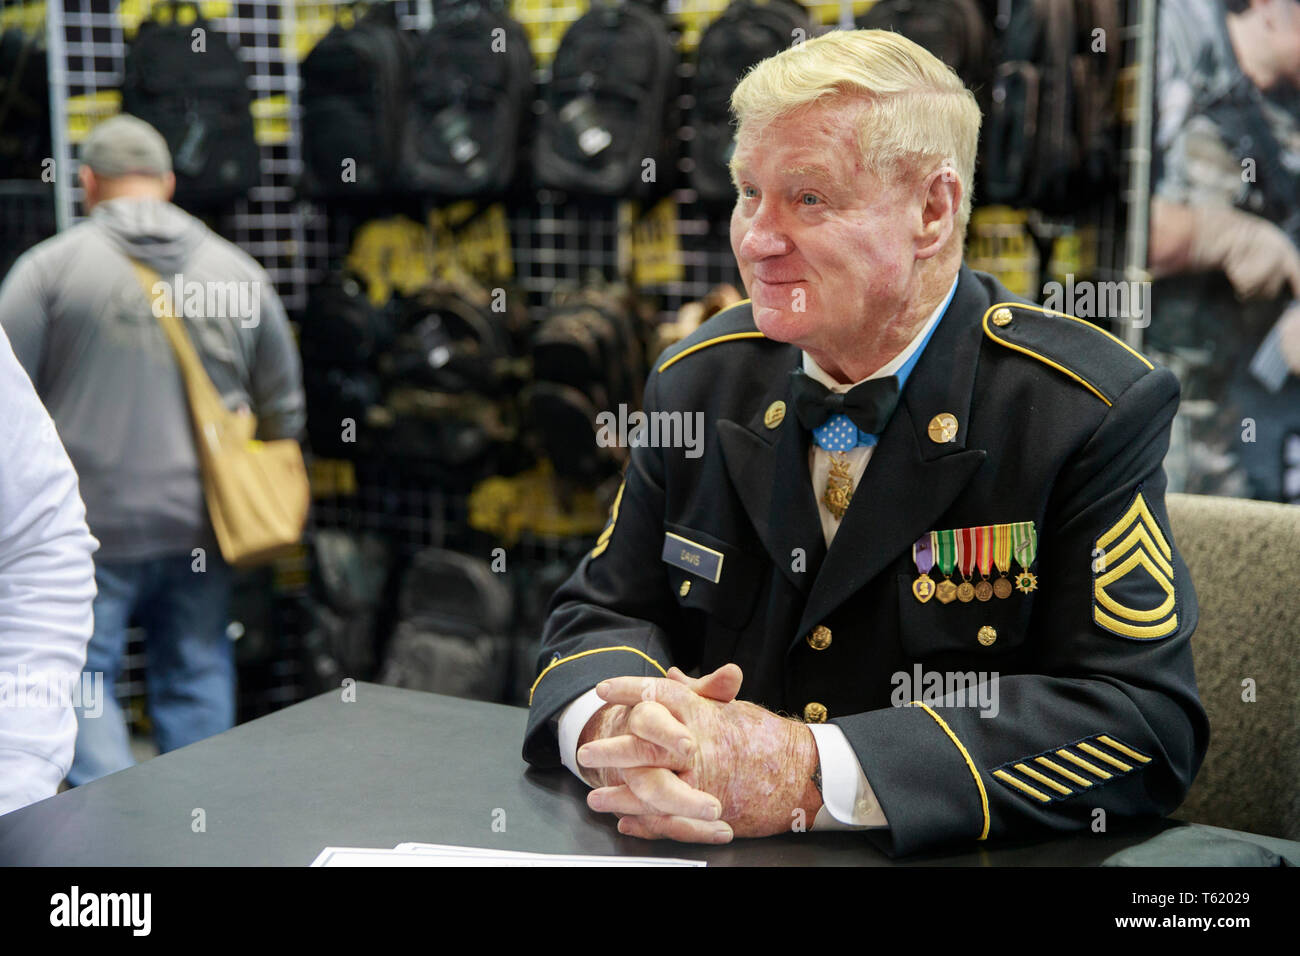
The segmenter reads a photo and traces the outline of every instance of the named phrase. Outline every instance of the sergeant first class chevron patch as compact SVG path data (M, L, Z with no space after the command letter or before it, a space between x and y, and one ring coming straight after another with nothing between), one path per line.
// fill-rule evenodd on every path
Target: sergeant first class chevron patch
M1133 640L1154 640L1176 633L1179 623L1172 549L1139 489L1121 517L1097 539L1093 553L1093 617L1098 626L1116 635Z

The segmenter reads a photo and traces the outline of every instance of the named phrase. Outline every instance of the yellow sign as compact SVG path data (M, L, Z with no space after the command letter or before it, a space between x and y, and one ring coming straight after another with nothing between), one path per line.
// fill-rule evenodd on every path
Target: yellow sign
M679 238L677 232L677 208L675 199L669 196L661 200L644 215L633 221L631 229L631 247L633 284L638 287L682 281L684 275Z
M987 206L973 210L967 236L967 261L971 268L987 272L998 277L1011 292L1034 299L1039 293L1036 287L1039 262L1037 249L1028 231L1026 211L1005 206Z
M121 112L121 95L119 90L102 90L95 93L69 97L66 101L67 128L69 143L78 144L83 142L96 125Z
M429 223L433 238L435 267L440 272L449 272L458 267L483 282L512 278L514 274L510 235L504 204L498 203L483 207L472 201L462 201L430 212Z
M397 216L387 219L369 221L358 230L346 260L346 267L366 279L369 299L376 305L384 305L394 293L412 294L432 279L432 244L429 230L423 225L405 217Z

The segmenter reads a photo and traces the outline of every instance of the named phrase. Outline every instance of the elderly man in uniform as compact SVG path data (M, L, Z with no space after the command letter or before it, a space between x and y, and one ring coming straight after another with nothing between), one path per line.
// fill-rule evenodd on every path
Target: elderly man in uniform
M733 246L750 299L717 315L655 362L645 390L645 411L702 411L707 427L703 455L689 459L680 448L636 447L599 542L553 598L523 752L533 765L566 765L590 784L589 807L617 815L624 835L717 843L808 828L868 828L896 855L946 842L1086 828L1100 809L1115 815L1166 814L1180 803L1203 758L1209 733L1195 684L1189 641L1197 619L1195 592L1168 529L1161 464L1179 395L1176 379L1094 325L1032 306L961 262L980 116L974 98L948 68L915 44L889 32L833 32L760 63L735 89Z

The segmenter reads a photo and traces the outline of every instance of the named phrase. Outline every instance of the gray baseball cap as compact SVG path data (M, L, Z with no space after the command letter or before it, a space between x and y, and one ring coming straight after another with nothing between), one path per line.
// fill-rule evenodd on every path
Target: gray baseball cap
M109 178L132 174L160 176L172 170L171 156L165 140L156 129L144 121L128 114L119 114L97 125L84 143L80 159L98 175Z

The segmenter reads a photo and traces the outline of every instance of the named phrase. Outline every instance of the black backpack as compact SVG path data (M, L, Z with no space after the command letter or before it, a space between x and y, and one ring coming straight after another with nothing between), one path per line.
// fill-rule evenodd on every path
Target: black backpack
M44 160L52 155L47 60L43 34L29 34L18 28L11 28L0 34L0 179L40 179Z
M566 297L551 309L534 333L532 348L534 381L523 398L545 453L560 476L590 486L608 475L622 457L621 452L599 447L596 436L597 415L602 412L617 413L621 404L630 412L641 408L641 383L645 374L643 352L634 316L615 288L588 288Z
M881 29L894 31L920 45L955 70L966 86L975 92L981 103L985 105L993 69L990 31L984 14L974 0L880 0L856 19L856 25L863 29Z
M305 365L321 368L331 367L347 369L375 368L377 359L391 343L396 332L393 309L374 305L367 294L364 281L346 272L332 271L309 290L306 318L300 325L300 348Z
M198 208L226 204L243 196L261 180L260 157L250 110L249 72L231 44L202 17L195 3L170 2L171 22L164 23L153 18L143 21L126 57L121 109L153 125L168 143L176 179L175 202L185 208ZM184 24L177 22L177 13L182 6L193 8L194 21ZM195 29L204 30L205 53L193 50Z
M400 187L409 65L407 40L398 29L395 10L390 3L369 9L351 28L336 23L309 53L300 66L301 81L303 176L301 187L306 196L322 199L366 197L392 193Z
M553 63L533 159L537 177L542 186L601 196L647 199L671 190L676 180L676 137L677 57L663 17L641 5L627 2L620 6L597 5L566 30ZM643 160L654 159L654 180L646 182Z
M704 32L699 43L691 125L694 131L691 147L692 160L691 183L700 200L707 202L732 201L735 195L728 165L734 148L729 101L738 80L753 65L788 48L798 36L794 31L801 30L804 40L812 35L813 27L805 11L795 3L784 0L762 3L751 0L735 0Z
M399 621L386 653L380 682L388 685L478 699L502 700L508 690L513 646L509 634L513 613L513 595L500 576L479 558L441 549L427 549L415 555L403 579L399 600Z
M382 404L383 393L377 366L396 336L396 309L390 304L379 308L371 303L362 280L345 272L333 271L311 288L299 335L308 418L307 429L312 450L316 455L348 459L363 458L374 452L374 430L367 425L371 409ZM343 441L343 423L350 418L355 424L354 441Z
M501 392L504 379L503 363L509 358L511 345L503 317L481 303L471 301L449 283L435 279L418 292L400 303L399 333L381 365L387 381L391 383L452 393L474 392L494 396Z
M531 124L534 91L532 79L533 61L524 28L500 9L500 0L485 0L458 5L440 16L433 28L417 40L411 79L405 148L405 171L409 185L415 191L443 198L491 197L504 193L515 176L517 161Z
M377 647L393 556L384 539L374 534L322 528L312 530L305 540L310 568L310 590L290 606L296 633L301 635L301 655L307 671L300 676L309 693L318 693L331 687L337 688L342 677L371 680L377 670Z
M1000 39L1000 61L996 67L990 105L984 129L982 181L985 201L1032 207L1050 213L1068 213L1086 204L1111 183L1116 165L1114 94L1120 55L1118 0L1014 0L1009 21ZM1091 51L1093 29L1103 29L1107 45L1105 53Z

